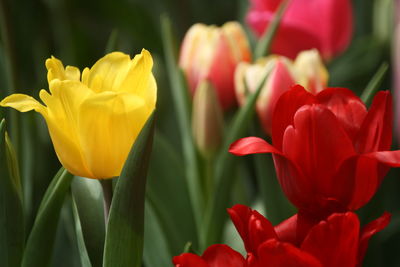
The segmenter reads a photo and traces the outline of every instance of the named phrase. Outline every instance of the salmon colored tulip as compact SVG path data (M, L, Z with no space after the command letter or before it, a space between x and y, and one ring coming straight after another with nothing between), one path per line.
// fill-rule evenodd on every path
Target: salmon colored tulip
M185 35L181 48L179 62L180 67L184 70L192 95L202 81L206 80L210 82L216 90L219 101L224 110L228 109L236 104L233 78L236 67L240 61L251 61L251 53L246 35L238 22L228 22L221 27L209 26L202 24L194 24Z
M279 27L272 44L272 53L286 56L294 59L300 51L315 48L320 51L324 59L329 59L346 49L351 40L353 28L353 18L352 13L351 0L291 0L281 21ZM277 9L284 0L250 0L251 6L247 16L247 21L250 26L257 35L261 36L271 22Z
M151 55L146 49L132 59L128 55L118 52L110 53L95 63L91 69L85 68L82 73L75 67L68 66L64 68L62 62L54 57L47 59L46 63L50 93L45 90L40 90L40 98L44 105L28 95L16 94L7 97L1 101L0 105L4 107L11 107L22 112L33 110L40 113L46 121L57 156L64 167L74 175L98 179L112 178L119 175L125 162L131 147L148 118L155 108L157 87L151 70L153 63Z
M316 94L326 88L328 80L328 73L317 51L315 50L307 50L300 53L294 62L287 58L282 56L273 55L266 58L259 59L255 64L244 62L240 63L237 68L235 74L235 89L239 104L244 106L247 96L255 92L263 78L267 75L267 79L261 91L256 104L257 112L264 130L269 135L271 134L272 114L274 110L276 102L283 93L287 91L295 84L301 84L309 91Z

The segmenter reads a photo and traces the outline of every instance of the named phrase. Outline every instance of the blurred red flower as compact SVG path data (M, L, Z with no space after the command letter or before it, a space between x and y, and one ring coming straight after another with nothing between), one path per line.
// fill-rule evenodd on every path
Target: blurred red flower
M315 95L308 92L302 87L297 85L281 96L276 104L272 122L272 140L273 146L262 139L255 137L250 137L241 139L232 144L229 151L236 155L245 155L257 153L272 153L278 178L281 186L288 199L304 214L311 214L316 219L321 219L334 212L341 212L358 209L367 203L375 193L380 184L390 167L400 167L400 151L390 151L392 139L392 97L388 91L380 91L375 97L369 111L361 100L350 90L343 88L328 88Z
M347 47L350 42L353 28L351 0L291 0L282 20L272 45L272 52L286 56L294 59L299 51L315 48L318 49L324 58L328 59L342 51ZM273 18L276 10L283 0L250 0L251 6L247 16L247 21L250 26L257 35L261 36Z

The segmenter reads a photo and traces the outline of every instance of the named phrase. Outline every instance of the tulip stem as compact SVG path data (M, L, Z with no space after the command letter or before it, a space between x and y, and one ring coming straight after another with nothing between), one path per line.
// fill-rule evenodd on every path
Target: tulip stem
M110 179L106 179L108 180L101 180L100 182L102 186L103 191L104 203L104 214L106 225L108 221L109 213L110 209L113 195L112 180Z

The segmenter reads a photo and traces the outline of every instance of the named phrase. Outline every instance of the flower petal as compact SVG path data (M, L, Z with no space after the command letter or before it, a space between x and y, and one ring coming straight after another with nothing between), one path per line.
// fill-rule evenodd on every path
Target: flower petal
M203 254L202 257L208 264L209 267L227 267L225 266L234 267L245 267L245 260L241 254L232 249L228 246L220 244L209 246Z
M366 107L359 97L356 96L351 90L344 88L327 88L319 93L316 97L317 97L319 103L327 107L334 114L341 124L344 129L353 141L367 113Z
M385 151L390 149L392 141L392 122L393 118L392 103L392 99L391 94L387 91L379 91L376 95L368 113L360 128L355 140L355 146L356 150L359 154L377 151Z
M185 253L178 256L173 257L173 264L177 267L209 267L209 266L206 261L201 258L200 256L190 253Z
M293 119L296 112L301 106L316 103L316 98L312 94L308 92L300 85L297 85L292 87L289 91L283 94L279 99L276 104L272 119L272 138L274 146L281 151L282 149L283 136L286 129L289 125L293 125Z
M324 267L335 267L339 266L344 267L354 267L356 264L357 258L360 224L356 214L349 212L342 214L336 213L330 216L326 221L322 221L311 229L302 244L301 249L315 256L322 263Z
M334 178L336 171L344 160L355 154L352 143L331 111L321 105L313 105L311 106L304 106L297 111L294 117L294 125L287 128L284 135L282 152L301 169L304 175L308 179L317 198L334 198L334 189L338 187L337 182Z
M242 138L236 141L230 145L229 152L235 155L240 156L259 153L274 153L282 155L282 153L263 139L256 137L245 137L247 138Z
M361 266L361 264L365 255L366 251L367 251L368 243L371 237L378 232L382 231L389 223L391 218L391 214L387 212L385 212L382 216L364 226L361 231L360 238L358 257L358 266Z
M230 217L242 239L244 243L247 252L256 253L259 245L265 241L271 238L277 238L277 236L272 225L266 218L256 211L251 209L246 206L237 204L228 210Z
M47 59L45 64L48 71L47 75L48 83L50 84L52 80L58 79L59 80L70 80L79 81L80 79L80 72L78 68L72 66L68 66L65 68L60 60L52 56L51 58Z
M110 178L119 175L130 150L135 140L150 114L142 98L140 98L133 94L108 92L105 92L91 96L84 101L80 107L78 116L79 138L85 158L89 168L93 174L93 178Z
M312 255L306 252L302 251L289 243L280 242L275 239L270 239L262 244L258 249L259 261L259 266L266 267L322 267L321 263Z
M21 112L25 112L33 110L40 113L45 117L47 114L46 108L36 100L34 98L27 95L21 94L13 94L5 98L0 102L0 106L5 107L10 107L15 109Z

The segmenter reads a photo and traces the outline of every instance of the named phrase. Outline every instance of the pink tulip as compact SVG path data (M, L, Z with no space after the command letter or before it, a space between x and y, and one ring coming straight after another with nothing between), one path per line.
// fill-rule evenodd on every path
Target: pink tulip
M284 55L293 59L299 51L315 48L319 50L324 59L329 59L346 49L350 42L353 28L351 0L291 0L283 17L272 45L272 53ZM257 35L261 36L273 18L276 10L283 0L250 0L251 6L247 16L247 21L250 26Z

